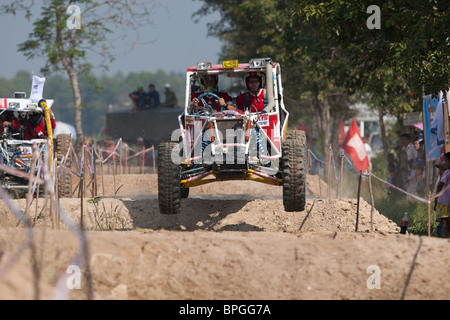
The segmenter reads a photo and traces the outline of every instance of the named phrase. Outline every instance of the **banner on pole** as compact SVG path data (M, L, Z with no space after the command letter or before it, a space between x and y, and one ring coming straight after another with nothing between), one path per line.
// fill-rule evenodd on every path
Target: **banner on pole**
M440 159L441 151L441 146L438 142L438 138L436 132L432 133L432 125L434 120L435 124L439 118L439 117L443 118L443 114L439 114L438 110L439 98L434 98L430 95L423 97L423 115L424 127L423 125L425 142L426 158L428 160L433 160ZM442 111L442 108L439 110Z
M38 101L42 99L43 97L43 92L45 81L45 77L42 77L42 78L35 75L33 75L32 82L31 92L30 95L30 99L34 101Z

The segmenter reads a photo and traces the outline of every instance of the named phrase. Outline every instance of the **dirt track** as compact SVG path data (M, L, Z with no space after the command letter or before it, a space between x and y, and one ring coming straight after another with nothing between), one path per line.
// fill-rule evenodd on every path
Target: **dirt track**
M282 188L247 182L224 182L191 189L190 197L183 201L182 215L166 216L159 214L157 203L157 185L155 175L122 175L113 180L111 176L105 177L105 194L97 204L85 202L84 220L87 230L93 298L100 299L352 299L450 299L450 284L448 273L450 244L448 240L398 234L399 228L385 217L373 210L373 232L370 232L371 205L363 201L360 206L358 232L354 232L356 219L356 199L318 199L319 190L316 176L308 176L308 198L305 212L287 213L282 208ZM66 271L79 251L80 240L69 230L51 230L51 222L44 210L34 234L35 256L28 247L3 277L1 272L26 240L26 230L17 226L17 221L3 205L0 212L0 299L34 299L38 291L40 299L64 298L87 299L87 289L84 277L81 289L56 291L57 282ZM62 199L61 204L68 216L78 225L80 215L80 199ZM376 266L380 272L380 289L369 289L367 283L371 266ZM25 199L14 201L22 210L25 206ZM34 205L28 215L34 217ZM37 269L32 269L33 261L37 261Z

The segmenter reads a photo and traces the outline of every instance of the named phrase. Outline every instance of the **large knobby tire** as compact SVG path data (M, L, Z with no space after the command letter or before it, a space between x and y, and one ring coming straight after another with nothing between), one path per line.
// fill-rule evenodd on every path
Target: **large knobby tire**
M283 203L286 212L297 212L305 210L306 196L306 164L307 160L306 147L306 137L305 132L297 130L292 130L287 132L287 136L282 145L282 169L283 191Z
M63 171L58 181L58 197L60 198L67 197L71 197L72 193L72 177L71 173L61 167L57 171L58 178L62 169ZM60 134L56 137L55 154L55 158L60 162L62 161L63 157L65 157L70 146L71 140L71 135L67 134ZM67 158L65 162L65 167L71 168L72 160L71 153L69 153Z
M174 163L173 162L171 157L172 149L178 144L173 142L164 142L159 145L158 154L158 196L160 212L162 214L179 214L181 211L181 197L182 199L180 181L180 166Z

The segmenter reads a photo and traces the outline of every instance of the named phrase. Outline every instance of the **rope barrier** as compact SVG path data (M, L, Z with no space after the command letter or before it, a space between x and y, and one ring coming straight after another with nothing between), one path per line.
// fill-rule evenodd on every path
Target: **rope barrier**
M37 184L43 184L51 200L56 206L62 221L68 228L72 232L79 238L80 245L78 251L72 260L74 265L89 267L87 258L88 250L88 244L85 232L75 224L66 213L59 203L54 186L56 170L48 170L48 157L45 157L46 163L43 163L40 157L44 150L42 147L39 151L39 157L36 161L36 176L17 169L10 168L0 164L0 170L29 180L34 179L32 193L34 193ZM80 178L83 173L85 162L84 151L90 153L91 157L87 164L91 168L90 172L93 174L95 161L103 164L115 154L123 139L119 139L114 149L105 160L95 160L94 153L97 152L92 144L91 149L86 148L86 144L83 145L81 161L79 161L71 142L65 156L60 161L56 161L52 164L62 169L58 176L60 177L63 170ZM27 238L7 261L0 264L0 281L16 262L27 248L33 248L33 229L26 216L14 204L2 188L0 188L0 197L5 202L7 206L20 222L24 222L27 228ZM351 160L343 153L340 157L346 159L353 169L357 171L360 177L373 177L385 184L419 201L430 204L431 200L435 199L445 192L450 186L448 186L437 194L427 199L418 196L408 192L382 179L370 172L364 174L356 168ZM69 298L69 289L65 285L68 274L63 274L57 279L54 291L54 299ZM79 174L65 165L71 151L80 169ZM137 152L133 155L125 158L130 159L155 150L153 146L144 150ZM327 164L320 159L308 148L308 153L320 163ZM333 160L335 177L337 183L339 181L336 170L336 164ZM330 146L330 150L332 157L329 159L334 159L334 153ZM313 203L307 215L309 215L315 205ZM88 287L88 295L90 298L92 293ZM103 151L99 147L98 151ZM87 285L90 286L89 280Z
M117 154L116 151L118 148L122 140L122 138L120 138L115 147L106 159L103 160L103 164L104 163L113 155L113 153Z
M82 176L85 166L89 167L91 176L94 177L95 172L94 163L99 161L95 159L97 151L93 144L90 149L84 144L82 150L82 157L79 159L73 147L72 143L70 143L66 153L59 161L54 158L52 171L47 168L49 160L48 153L48 148L43 147L36 150L36 165L34 169L36 174L25 172L24 170L13 168L0 164L0 171L31 181L27 197L32 199L27 207L30 207L34 198L29 196L34 194L38 185L43 185L48 195L51 202L50 207L54 205L62 222L79 238L80 243L78 251L72 260L73 265L84 266L88 271L89 267L87 256L88 246L87 238L83 230L74 223L61 206L56 195L55 185L56 177L60 178L64 170L65 171L79 178ZM0 265L0 281L20 258L25 251L30 247L33 252L34 257L34 248L33 227L30 223L25 212L25 214L13 203L3 188L0 188L0 199L4 201L11 212L16 216L20 223L25 223L27 232L27 238L19 247L8 259L4 259ZM64 273L57 278L53 296L54 299L70 299L70 291L66 284L68 274ZM80 172L78 173L66 165L71 151ZM104 150L110 152L109 156L100 162L103 164L107 162L113 155L117 155L117 151L123 139L119 139L113 151ZM124 159L131 159L155 150L154 146L140 151L131 156ZM87 293L88 299L92 299L91 281L89 279L88 284ZM36 293L34 298L39 299L39 285L35 284ZM85 160L84 155L86 151L91 156ZM55 217L52 213L52 225L54 226ZM60 169L59 175L56 174L56 168ZM37 216L37 200L36 203L36 213L35 220ZM47 206L47 200L43 206ZM47 155L43 156L45 150Z
M407 191L377 176L371 172L363 173L357 169L351 160L346 156L344 152L341 152L341 159L346 159L352 168L357 172L360 177L368 177L370 182L370 177L373 177L379 181L392 188L412 198L428 205L428 236L430 236L431 219L430 204L433 199L436 201L437 198L442 195L445 191L450 189L450 185L445 187L445 188L433 196L430 195L426 198L421 197L416 194ZM323 163L326 163L321 160L309 149L308 150L311 155L317 160ZM330 148L330 152L333 153L331 146ZM340 182L337 178L337 184ZM341 168L343 162L341 161ZM334 167L337 166L335 162ZM341 176L342 174L342 168L341 169ZM332 158L334 159L334 154Z

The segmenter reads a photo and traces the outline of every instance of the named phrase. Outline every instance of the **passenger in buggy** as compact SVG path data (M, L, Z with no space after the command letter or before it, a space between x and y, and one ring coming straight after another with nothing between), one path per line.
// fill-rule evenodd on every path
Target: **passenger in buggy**
M24 140L40 139L48 137L47 127L46 126L44 114L42 111L35 111L30 114L25 122L24 127ZM53 114L51 114L51 121L52 131L56 128L56 123ZM39 106L43 109L43 104L47 102L44 100L39 101Z
M249 72L245 80L246 86L248 91L239 95L236 100L236 105L238 110L244 111L248 110L252 112L261 112L264 108L264 93L262 76L256 72Z

